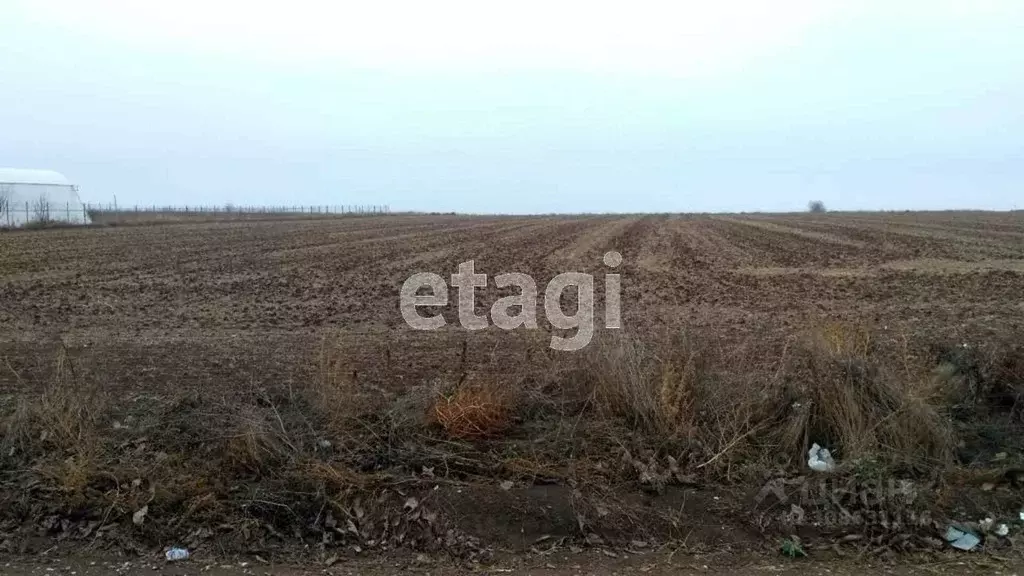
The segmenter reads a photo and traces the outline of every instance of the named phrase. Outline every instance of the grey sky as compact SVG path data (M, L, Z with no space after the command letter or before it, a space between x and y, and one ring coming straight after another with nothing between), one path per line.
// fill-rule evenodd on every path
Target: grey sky
M148 12L145 3L110 0L11 0L0 4L0 166L58 169L80 185L84 201L133 203L390 204L395 209L513 212L798 210L814 197L837 209L967 208L1009 209L1024 202L1024 2L1000 2L774 2L732 1L713 7L694 2L525 2L501 11L478 2L382 2L366 8L303 0L265 6L226 0L185 0Z

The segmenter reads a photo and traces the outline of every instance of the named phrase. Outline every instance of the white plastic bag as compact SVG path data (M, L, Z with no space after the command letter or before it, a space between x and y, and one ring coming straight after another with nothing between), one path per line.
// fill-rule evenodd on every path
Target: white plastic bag
M832 472L835 468L835 463L828 449L822 447L814 443L808 453L808 465L810 469L819 472Z
M188 559L189 557L189 552L187 549L174 547L170 549L166 552L166 557L167 561L172 562Z

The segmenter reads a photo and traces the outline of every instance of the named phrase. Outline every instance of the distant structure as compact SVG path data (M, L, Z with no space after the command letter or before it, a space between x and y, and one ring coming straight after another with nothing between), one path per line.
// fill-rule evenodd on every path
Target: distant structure
M0 227L21 227L31 224L44 225L54 223L90 224L90 218L78 194L78 187L58 172L46 170L0 168Z

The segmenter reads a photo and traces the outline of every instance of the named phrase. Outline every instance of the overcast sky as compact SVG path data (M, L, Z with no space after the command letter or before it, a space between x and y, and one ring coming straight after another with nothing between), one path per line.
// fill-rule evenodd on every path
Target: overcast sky
M768 1L452 1L174 0L0 0L0 166L57 169L79 184L84 201L130 204L388 204L394 209L527 213L536 212L803 210L809 199L820 199L833 209L1024 208L1024 1L997 2L772 0Z

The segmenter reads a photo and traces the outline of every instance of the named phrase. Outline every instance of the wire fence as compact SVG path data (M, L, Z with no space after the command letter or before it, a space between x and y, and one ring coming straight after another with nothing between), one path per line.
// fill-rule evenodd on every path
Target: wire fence
M0 198L0 226L13 227L36 223L42 224L55 222L82 223L89 223L89 213L84 207L68 202L57 202L41 199L30 202L16 202L6 198Z
M226 214L342 214L346 215L369 214L385 214L390 213L389 205L238 205L234 204L214 205L119 205L115 203L102 204L96 203L84 203L85 212L134 213Z
M122 205L116 204L58 202L41 198L34 201L17 202L5 197L0 197L0 227L15 227L67 223L74 224L132 222L203 219L214 220L240 218L309 217L339 215L345 216L381 215L390 213L389 205L237 205L233 204L217 205Z

